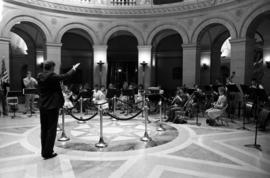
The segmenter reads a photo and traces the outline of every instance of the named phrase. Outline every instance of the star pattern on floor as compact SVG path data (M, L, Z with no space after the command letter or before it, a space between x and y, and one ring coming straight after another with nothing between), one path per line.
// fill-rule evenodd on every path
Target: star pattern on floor
M180 132L177 138L166 144L152 148L143 149L134 154L131 152L92 152L76 151L60 148L55 148L59 154L56 158L44 161L40 156L38 143L40 142L38 133L40 128L38 123L30 126L6 125L0 127L0 177L69 177L73 178L78 177L85 177L89 176L93 177L128 178L136 177L147 178L168 177L172 178L177 177L213 177L217 178L230 177L249 178L253 177L266 178L270 177L270 148L269 144L270 138L269 134L259 133L258 138L258 142L262 147L262 152L252 148L245 147L246 144L252 144L254 140L254 133L249 131L221 128L213 128L202 126L181 125L169 124ZM115 123L109 123L105 126L111 129L112 139L133 137L135 133L129 133L122 135L123 131L116 128ZM81 125L73 125L73 131L83 131L82 137L89 134L88 129L92 129ZM93 130L98 130L98 123ZM74 121L68 121L72 126ZM72 138L77 136L73 133ZM123 123L119 121L119 126ZM137 128L139 132L142 128ZM128 128L132 126L127 124ZM96 119L94 122L99 123Z

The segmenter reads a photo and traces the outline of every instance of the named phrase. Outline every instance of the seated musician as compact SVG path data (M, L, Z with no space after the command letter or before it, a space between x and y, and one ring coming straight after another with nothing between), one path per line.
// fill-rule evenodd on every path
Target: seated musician
M259 130L261 131L265 131L266 129L267 124L269 124L270 120L270 96L267 97L267 101L264 105L263 109L260 111L259 116Z
M213 103L213 104L212 108L206 110L206 115L207 113L208 118L206 122L211 125L216 125L215 119L216 119L222 115L224 113L227 106L227 97L225 95L225 89L224 87L220 87L218 88L219 96L217 102Z
M73 103L71 101L72 93L73 92L69 90L68 86L64 85L62 85L62 90L64 98L64 106L62 106L66 109L70 109L73 108Z
M135 96L135 103L139 102L143 100L143 93L144 91L143 86L141 83L138 87L138 92Z
M171 121L173 121L175 118L175 111L181 110L179 111L183 110L185 104L188 99L188 95L186 93L185 94L183 89L178 89L177 93L176 91L176 96L174 98L172 102L172 105L170 109L169 108L168 119L167 118L166 122Z
M107 99L106 101L106 89L104 85L103 85L99 88L101 89L97 91L93 97L92 101L96 104L102 104L101 107L102 105L102 109L108 109L109 107L107 102L106 104Z
M122 114L126 112L128 108L127 104L124 104L128 102L128 97L125 92L126 91L129 89L129 86L127 82L124 82L121 90L120 100L122 101L121 105L123 106L122 109L121 114Z
M108 98L109 106L109 110L112 111L113 111L114 104L114 100L113 99L115 95L115 92L112 92L116 89L112 83L111 82L108 86L107 96L106 97Z
M185 105L185 110L187 115L191 118L193 117L193 113L199 112L198 111L198 106L199 108L198 104L200 103L198 103L200 99L203 95L203 93L201 89L200 89L198 85L194 85L194 90L193 92L189 98Z
M259 89L263 90L265 88L262 85L257 82L256 78L254 78L251 80L251 84L249 86L249 93L246 97L246 101L245 106L246 111L245 112L247 119L250 119L250 117L254 116L255 108L255 103L259 102L258 103L258 106L263 106L263 102L260 101L260 97L258 97L257 89ZM258 102L257 100L258 98Z
M96 83L96 85L94 85L94 88L92 92L93 92L93 100L97 98L98 96L99 87Z

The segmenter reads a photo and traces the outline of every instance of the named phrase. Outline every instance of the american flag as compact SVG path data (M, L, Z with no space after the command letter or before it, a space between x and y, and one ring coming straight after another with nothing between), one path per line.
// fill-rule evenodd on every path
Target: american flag
M8 77L8 73L6 69L4 57L2 60L2 65L1 76L0 77L2 82L6 82L7 83L9 78Z

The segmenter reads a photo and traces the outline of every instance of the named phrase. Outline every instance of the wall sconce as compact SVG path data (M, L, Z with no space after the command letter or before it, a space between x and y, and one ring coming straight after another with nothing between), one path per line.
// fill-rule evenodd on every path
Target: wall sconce
M102 71L102 67L104 63L100 60L97 64L99 65L99 71L101 72Z
M142 64L143 72L145 72L145 69L148 63L147 64L144 60L141 64L140 62L141 66Z
M202 66L201 66L203 70L207 70L209 66L206 64L202 64Z
M266 62L266 67L270 69L270 61L266 61L265 64Z

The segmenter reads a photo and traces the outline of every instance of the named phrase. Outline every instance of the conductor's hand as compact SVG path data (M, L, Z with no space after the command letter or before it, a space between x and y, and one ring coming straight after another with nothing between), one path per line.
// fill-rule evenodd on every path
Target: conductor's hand
M77 68L80 64L81 63L76 63L78 64L73 65L72 69L74 70L78 69Z

